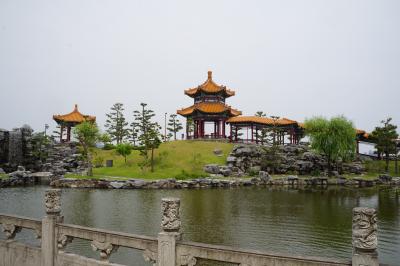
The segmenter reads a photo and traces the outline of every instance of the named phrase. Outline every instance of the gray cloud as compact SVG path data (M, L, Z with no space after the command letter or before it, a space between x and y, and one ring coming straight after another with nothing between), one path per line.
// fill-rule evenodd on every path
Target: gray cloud
M87 0L83 1L1 0L0 5L0 88L1 92L0 127L9 128L27 123L40 131L45 123L55 125L51 118L53 114L70 112L76 102L83 113L97 115L100 126L104 124L105 114L114 102L124 102L129 120L140 102L145 102L156 111L161 123L164 112L173 113L176 109L191 105L191 99L183 95L183 90L201 84L206 78L208 69L213 70L215 80L235 90L237 95L228 100L229 104L249 115L260 109L271 115L277 115L299 120L315 115L329 116L343 114L354 121L357 127L370 130L387 116L393 117L395 123L400 124L399 108L400 68L399 1L347 0L315 1L307 0L251 1L115 1Z

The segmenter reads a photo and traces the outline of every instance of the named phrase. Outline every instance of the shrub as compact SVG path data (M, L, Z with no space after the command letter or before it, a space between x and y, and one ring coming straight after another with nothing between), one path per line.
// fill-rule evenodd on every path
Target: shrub
M112 150L116 148L115 145L114 145L110 143L105 143L107 144L104 144L103 150Z
M129 156L130 155L132 151L132 147L131 144L127 143L121 143L123 144L118 144L116 147L116 152L120 155L124 157L125 163L127 163L127 156Z
M93 161L93 163L96 168L103 167L104 165L104 158L101 156L96 156Z

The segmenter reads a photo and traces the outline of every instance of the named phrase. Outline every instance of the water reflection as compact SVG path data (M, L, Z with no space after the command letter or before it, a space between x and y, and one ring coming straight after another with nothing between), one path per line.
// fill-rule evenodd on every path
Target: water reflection
M156 236L160 229L160 203L162 197L172 196L181 198L183 231L185 240L227 245L292 254L343 258L348 260L351 256L351 229L352 207L363 206L377 208L379 221L379 254L382 262L391 265L399 264L400 258L400 202L398 189L384 187L359 189L330 187L315 189L273 188L247 188L225 189L189 190L63 190L63 213L66 222L70 223L138 234ZM27 187L0 189L0 212L40 218L43 214L42 203L45 187ZM123 263L130 265L148 265L143 262L142 254L128 249L122 249L112 256L112 261ZM69 250L93 257L99 255L90 251L90 246L84 241L74 241Z

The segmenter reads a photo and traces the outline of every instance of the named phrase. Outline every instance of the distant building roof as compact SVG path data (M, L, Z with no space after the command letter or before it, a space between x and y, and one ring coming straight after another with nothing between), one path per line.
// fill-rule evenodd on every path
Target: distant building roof
M75 105L74 110L70 113L62 115L53 115L53 119L58 123L62 122L73 123L81 123L85 121L95 121L96 119L96 117L95 116L85 115L79 112L77 103Z
M214 114L218 113L222 113L228 111L230 116L237 116L241 114L241 111L239 111L223 103L217 102L202 102L193 105L187 108L183 108L183 109L177 111L177 113L183 116L187 116L192 114L195 111L199 111L205 113L214 113Z
M300 126L298 122L294 120L291 120L286 118L282 118L275 120L271 118L266 117L252 116L237 116L228 119L227 122L228 123L234 124L239 123L254 123L268 125L278 125L282 126L291 125L298 125Z
M202 84L197 87L185 90L185 94L191 97L193 97L201 91L206 93L215 94L220 92L224 93L226 97L229 97L235 95L235 91L227 89L226 86L216 84L213 80L212 77L212 71L208 71L208 77L206 81Z

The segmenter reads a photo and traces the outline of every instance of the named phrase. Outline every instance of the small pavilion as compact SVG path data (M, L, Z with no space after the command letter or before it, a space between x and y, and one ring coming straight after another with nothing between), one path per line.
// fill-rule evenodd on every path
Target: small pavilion
M271 132L275 130L275 138L274 142L278 144L285 144L286 136L291 144L298 144L300 140L304 135L304 129L303 124L296 121L285 118L274 118L254 116L236 116L238 117L233 117L227 120L227 122L230 126L230 140L235 142L239 142L238 131L245 128L248 133L250 129L250 136L247 135L246 138L241 139L240 141L247 142L264 144L263 140L259 139L259 134L262 130L267 129Z
M70 113L62 115L53 115L53 119L56 121L59 126L60 124L60 142L70 142L71 138L71 128L85 121L95 122L96 118L95 116L85 115L79 112L77 103L75 105L74 110ZM65 129L66 131L66 137L65 139L63 138Z
M212 72L208 70L208 78L204 83L196 87L185 90L184 94L194 99L194 103L192 106L178 110L177 111L178 114L192 120L194 125L193 136L191 136L189 128L189 123L186 123L186 139L210 138L217 139L226 138L226 133L225 126L227 120L233 117L241 115L241 111L239 111L226 104L226 98L236 95L234 91L229 89L225 86L216 84L212 78ZM212 134L208 135L205 132L205 123L214 123L214 129Z

